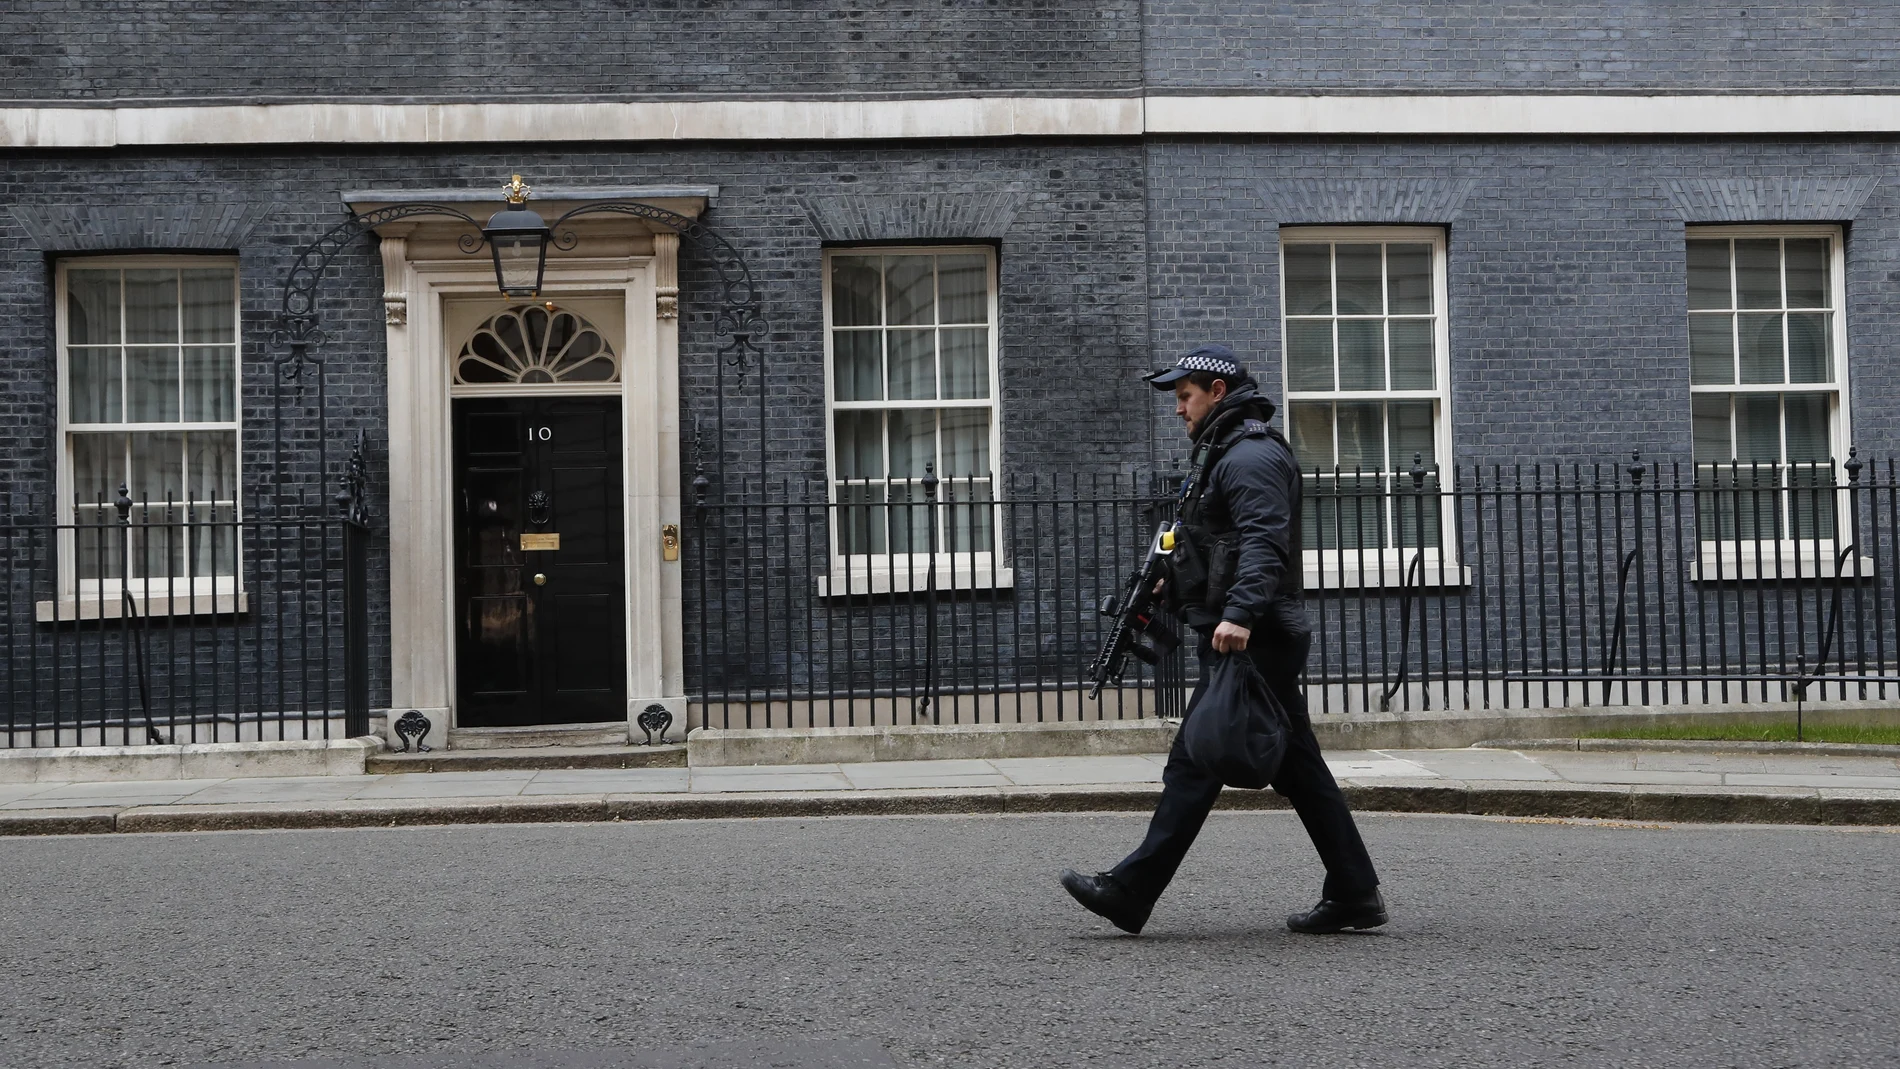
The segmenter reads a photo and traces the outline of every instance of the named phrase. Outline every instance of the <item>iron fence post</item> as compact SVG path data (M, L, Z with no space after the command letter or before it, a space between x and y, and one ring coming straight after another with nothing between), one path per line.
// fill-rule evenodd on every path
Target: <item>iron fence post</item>
M1423 530L1424 485L1428 474L1422 463L1422 452L1416 452L1410 475L1417 544L1411 562L1402 565L1400 593L1400 629L1397 674L1381 694L1380 705L1382 711L1390 710L1390 700L1405 687L1409 671L1409 652L1411 633L1411 612L1415 597L1416 584L1422 583L1424 537ZM1396 524L1398 536L1395 540L1399 553L1398 559L1403 563L1403 516L1401 511ZM1420 607L1421 657L1425 651L1424 608ZM1429 684L1424 684L1424 706L1429 709ZM1401 705L1409 709L1409 697Z
M369 668L367 551L369 528L347 520L343 526L343 581L345 666L345 737L355 738L369 734Z
M119 581L122 607L122 629L125 644L132 647L143 722L147 744L158 745L166 741L157 731L152 717L149 672L147 657L147 620L139 610L131 591L130 546L130 512L134 503L130 498L128 485L121 482L114 505L119 515L120 555ZM104 723L105 703L101 701L101 742L105 738ZM103 620L103 605L99 614Z
M368 548L370 528L365 434L360 430L345 468L342 486L335 498L342 513L344 686L345 737L354 738L369 735L369 635Z
M922 484L926 505L927 535L926 600L925 691L923 702L933 724L940 723L941 712L938 706L937 683L937 574L936 558L938 547L937 516L937 497L940 481L934 469L934 462L926 462Z

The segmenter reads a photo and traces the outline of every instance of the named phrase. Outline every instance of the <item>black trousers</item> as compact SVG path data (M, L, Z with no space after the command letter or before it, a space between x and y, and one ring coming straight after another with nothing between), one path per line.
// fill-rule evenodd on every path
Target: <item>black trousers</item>
M1292 727L1283 764L1270 786L1293 805L1327 870L1322 895L1330 900L1368 897L1378 886L1377 875L1342 794L1321 754L1298 683L1310 644L1310 635L1275 635L1256 630L1248 647L1266 682L1290 716ZM1157 899L1169 883L1223 788L1219 781L1208 776L1189 760L1178 733L1163 773L1163 792L1143 843L1110 872L1131 892L1149 901ZM1193 696L1196 701L1207 684L1206 668ZM1202 665L1210 663L1210 647L1203 638Z

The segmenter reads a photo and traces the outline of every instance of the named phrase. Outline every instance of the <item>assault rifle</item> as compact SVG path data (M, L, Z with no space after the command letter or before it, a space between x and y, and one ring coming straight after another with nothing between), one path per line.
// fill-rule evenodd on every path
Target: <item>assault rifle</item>
M1114 619L1089 670L1090 682L1089 698L1097 698L1104 685L1110 682L1120 685L1130 654L1151 666L1164 654L1180 646L1180 638L1169 624L1158 618L1154 599L1156 586L1165 576L1165 567L1174 548L1175 535L1173 522L1164 522L1158 528L1143 564L1131 578L1120 596L1105 595L1097 607L1102 616Z

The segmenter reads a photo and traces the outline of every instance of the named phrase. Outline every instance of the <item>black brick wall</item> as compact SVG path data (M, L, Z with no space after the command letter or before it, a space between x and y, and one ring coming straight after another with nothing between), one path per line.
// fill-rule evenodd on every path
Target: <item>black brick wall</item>
M722 196L707 218L744 252L763 289L773 330L765 341L770 422L765 431L769 479L797 484L824 477L820 262L824 245L811 206L854 221L854 239L940 241L878 205L966 200L974 187L1012 210L984 213L995 233L975 235L999 249L1005 469L1041 473L1126 472L1146 456L1146 391L1129 388L1148 358L1144 296L1144 172L1140 147L1131 144L1019 142L1009 144L800 149L550 150L534 158L457 148L435 152L226 152L191 155L32 154L14 159L0 188L13 205L0 226L0 468L16 508L45 513L55 429L50 244L93 253L151 247L151 235L177 234L181 218L240 219L247 476L268 471L272 398L269 332L285 271L299 248L340 219L339 188L489 186L514 169L548 185L717 184ZM311 412L291 424L297 443L286 463L295 487L332 492L345 444L358 428L369 430L378 494L385 482L386 372L379 263L372 240L364 239L338 258L324 288L330 463L327 478L316 470ZM704 262L684 252L681 333L683 425L719 426L715 389L719 363L710 317L717 287ZM716 492L757 486L759 372L755 368L742 387L727 372L726 442L708 441ZM387 597L377 594L374 649L386 656ZM386 543L371 563L379 590L386 590ZM235 205L243 212L193 211L184 205ZM386 665L378 662L378 694L387 695Z
M309 96L495 100L546 97L618 98L694 94L947 93L977 91L1098 91L1132 88L1140 81L1140 21L1138 0L851 0L847 3L787 3L782 0L545 0L438 0L311 3L282 0L103 0L22 0L0 8L0 96L13 99L101 100Z
M1715 5L1678 2L1582 3L1545 0L1500 3L1475 0L1398 5L1371 0L1299 0L1249 4L1210 0L1148 0L1146 7L1146 76L1151 87L1251 90L1438 92L1511 92L1670 89L1695 91L1729 89L1890 91L1897 85L1893 57L1900 44L1900 7L1856 0L1773 1Z
M1900 351L1893 328L1900 313L1900 210L1893 187L1866 181L1896 164L1893 146L1827 141L1683 142L1290 142L1244 141L1157 141L1149 150L1151 298L1156 361L1201 341L1225 341L1256 360L1277 393L1280 380L1277 230L1281 224L1427 223L1447 227L1454 444L1458 463L1614 459L1640 447L1646 457L1688 460L1690 439L1684 223L1796 220L1847 223L1848 372L1854 437L1865 457L1900 452Z

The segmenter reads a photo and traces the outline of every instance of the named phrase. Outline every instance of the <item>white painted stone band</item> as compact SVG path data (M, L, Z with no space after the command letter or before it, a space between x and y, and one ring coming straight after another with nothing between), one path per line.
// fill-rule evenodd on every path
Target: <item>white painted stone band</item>
M1659 135L1885 133L1900 130L1900 95L1769 96L1665 95L1475 96L1311 97L1261 96L1149 97L1144 101L1147 132L1172 134L1387 135L1433 134L1446 135Z
M1900 132L1900 95L1280 96L1158 96L1113 98L968 98L841 101L734 101L499 104L412 104L324 103L220 106L0 107L0 148L102 148L130 146L286 143L415 143L750 140L872 140L1043 136L1132 137L1150 134L1365 135L1531 135L1868 134Z
M815 140L1015 137L1020 136L1133 136L1141 131L1142 102L1138 98L1086 99L959 98L926 100L842 101L735 101L505 104L395 104L331 103L221 106L94 108L54 107L0 108L0 148L91 148L167 144L548 142L553 141Z

